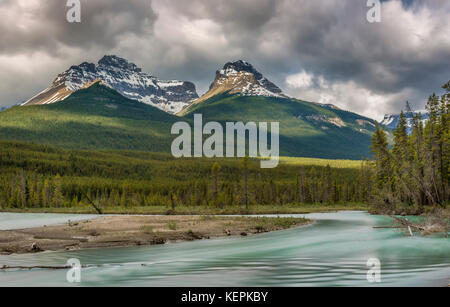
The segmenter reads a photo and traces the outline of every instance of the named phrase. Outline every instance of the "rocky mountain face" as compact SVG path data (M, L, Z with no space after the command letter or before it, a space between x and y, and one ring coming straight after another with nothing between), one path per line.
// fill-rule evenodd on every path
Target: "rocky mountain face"
M199 104L215 96L223 94L230 94L228 95L238 94L244 97L257 97L290 98L289 96L285 95L279 87L267 79L263 74L258 71L249 63L243 60L239 60L234 62L229 62L224 65L222 69L216 71L216 76L208 91L202 96L196 100L188 107L183 109L178 115L184 115L188 113ZM333 104L327 104L313 103L319 106L335 110L341 110Z
M105 56L96 64L85 62L77 66L73 66L66 71L58 75L54 82L49 87L27 101L22 105L36 105L49 104L64 100L75 91L82 88L87 83L100 80L107 84L127 98L133 99L156 107L169 113L175 113L179 112L193 101L199 97L194 84L190 82L173 80L165 81L144 72L133 63L116 56L112 55L110 56Z
M211 85L208 92L203 95L196 103L206 100L216 95L224 93L235 94L241 94L245 96L254 96L277 97L286 97L282 92L282 90L266 78L250 64L244 61L240 60L239 61L226 63L222 69L216 72L216 76L214 81Z
M59 75L51 86L26 104L44 104L35 108L19 107L6 112L0 112L0 138L18 141L31 142L78 149L117 149L140 150L155 152L169 152L173 137L169 132L173 123L181 118L167 113L164 106L176 100L189 101L180 98L191 92L189 99L196 96L194 87L186 91L184 83L176 81L161 81L144 73L135 65L117 57L105 57L97 64L82 63ZM287 97L282 91L244 60L226 64L218 71L208 93L177 114L190 122L195 114L202 114L204 121L227 122L280 122L280 155L338 159L358 159L368 156L371 136L375 128L375 121L351 112L338 109L332 105L325 105ZM169 110L180 110L184 102ZM149 104L139 103L136 99L143 101ZM120 118L120 126L115 125Z

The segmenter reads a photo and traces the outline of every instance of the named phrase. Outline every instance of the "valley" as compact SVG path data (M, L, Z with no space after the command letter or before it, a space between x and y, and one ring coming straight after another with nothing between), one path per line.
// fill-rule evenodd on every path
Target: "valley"
M2 211L14 212L59 213L97 213L92 202L105 214L148 214L181 215L299 213L366 209L370 193L370 165L362 161L281 158L279 167L272 169L261 169L259 159L249 159L247 171L239 158L189 158L177 159L168 154L126 150L100 151L60 149L52 146L0 141L0 204Z
M266 0L225 1L99 0L0 1L0 239L0 287L146 287L145 296L167 305L239 303L279 305L302 297L298 287L450 287L450 65L450 1L398 0L342 1Z
M402 113L399 117L399 129L385 131L373 120L328 104L324 105L290 98L246 61L227 62L222 70L218 70L208 92L176 115L151 105L127 98L104 80L98 79L87 83L62 100L49 103L18 106L0 112L0 204L3 211L22 212L152 214L267 214L320 212L334 210L367 210L369 204L377 204L375 212L420 214L428 210L433 211L437 197L446 197L444 180L448 174L440 169L434 171L441 185L442 192L435 196L426 183L410 182L418 187L414 192L427 194L429 198L396 188L399 194L380 202L385 193L390 180L412 180L394 168L403 165L383 162L397 159L399 145L406 151L405 143L398 143L409 137L413 143L419 138L431 138L427 122L424 136L420 126L424 123L415 119L411 137L402 125L408 124ZM242 158L247 152L242 152L238 158L223 158L215 144L211 154L200 155L197 146L207 137L199 131L189 134L184 151L196 154L192 157L173 156L174 139L173 128L180 122L189 127L195 126L195 118L221 126L228 123L271 122L279 123L279 144L280 164L274 169L260 168L265 160L250 154L250 159ZM113 62L110 67L141 72L135 65L117 57L105 57ZM446 118L435 111L432 124L439 125ZM435 105L437 110L439 102L437 97L427 103ZM420 180L429 180L428 171L422 173ZM108 70L107 61L102 59L101 69ZM247 137L241 145L255 145ZM442 147L440 154L444 155L448 147ZM395 143L391 153L388 143ZM443 199L439 206L445 208L446 203ZM201 138L189 142L193 135ZM415 165L418 161L410 161L410 165ZM447 144L442 133L442 143ZM375 160L368 160L375 153Z

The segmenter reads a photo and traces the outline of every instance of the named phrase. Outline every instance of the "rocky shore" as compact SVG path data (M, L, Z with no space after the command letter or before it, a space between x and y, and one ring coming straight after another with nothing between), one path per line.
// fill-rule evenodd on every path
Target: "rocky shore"
M309 224L310 220L299 218L236 217L196 216L106 216L101 218L79 222L69 222L59 225L17 230L0 231L0 254L14 254L33 253L46 251L71 250L90 248L103 248L163 244L168 242L189 241L228 236L245 236L286 229Z

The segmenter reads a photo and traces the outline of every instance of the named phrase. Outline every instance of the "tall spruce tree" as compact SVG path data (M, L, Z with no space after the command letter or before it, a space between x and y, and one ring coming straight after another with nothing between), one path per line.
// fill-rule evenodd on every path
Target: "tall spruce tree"
M408 133L406 116L401 112L398 126L394 131L394 142L391 150L389 149L385 134L379 126L372 138L372 150L374 154L375 169L374 180L374 199L377 204L408 204L417 207L416 213L423 213L425 205L444 205L450 201L449 188L450 138L450 112L449 102L450 82L443 86L446 92L441 98L434 94L429 97L426 107L429 114L429 118L424 127L421 115L419 114L413 117L411 133Z

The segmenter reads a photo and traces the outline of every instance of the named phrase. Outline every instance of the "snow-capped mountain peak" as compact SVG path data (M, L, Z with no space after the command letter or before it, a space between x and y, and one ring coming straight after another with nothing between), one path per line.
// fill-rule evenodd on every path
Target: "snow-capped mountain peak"
M404 114L406 118L408 134L412 131L413 124L413 120L416 115L420 113L421 114L422 122L425 124L429 117L429 113L426 111L411 111L408 104L407 104L407 108ZM398 125L400 117L400 114L386 114L381 122L381 125L391 129L396 129Z
M212 89L216 86L226 85L226 87L230 87L230 93L237 93L252 96L276 96L274 97L282 96L282 90L266 78L249 63L239 59L238 61L226 63L223 68L216 73L216 78L214 82L211 86Z
M139 73L143 71L134 64L134 63L129 62L126 60L122 58L118 57L114 55L106 55L101 59L99 60L98 65L101 66L108 68L117 68L122 70L126 70L133 71Z
M58 75L50 87L41 92L22 105L48 104L53 103L66 99L71 93L82 88L85 84L100 80L126 97L132 99L151 105L170 113L176 113L180 111L198 97L194 83L174 80L164 81L144 72L133 63L129 62L125 59L112 55L106 55L96 64L85 62L77 66L72 66L66 71Z
M282 90L266 78L249 63L243 60L239 60L234 62L229 62L224 65L222 69L218 70L214 81L211 85L207 93L193 103L195 104L208 99L216 95L224 93L234 94L238 94L246 96L284 97L288 97L282 93Z

